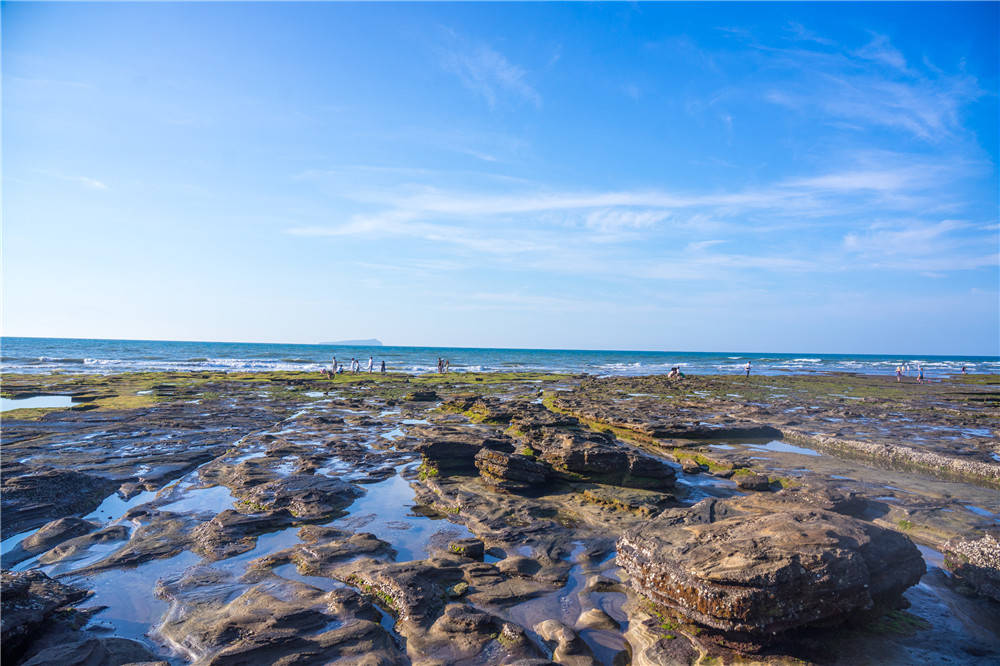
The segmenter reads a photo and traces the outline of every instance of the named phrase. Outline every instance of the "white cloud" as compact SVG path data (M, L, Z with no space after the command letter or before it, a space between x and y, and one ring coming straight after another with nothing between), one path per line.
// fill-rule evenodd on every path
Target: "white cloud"
M108 185L101 181L96 179L84 176L77 176L72 179L92 189L105 190L109 189Z
M506 57L486 44L468 45L457 45L453 48L442 53L441 61L444 68L457 76L468 89L482 96L491 107L495 106L500 95L506 93L530 102L537 107L542 106L542 98L535 88L528 83L525 70L509 61Z
M924 62L924 71L909 67L904 56L885 36L875 35L870 43L857 50L812 50L808 48L786 49L754 45L767 56L769 72L783 71L793 76L777 85L770 83L762 96L766 101L800 112L822 113L847 126L854 125L862 131L871 127L896 129L928 142L937 142L954 137L962 131L958 109L984 94L975 78L962 71L949 75Z
M887 36L883 35L874 35L872 41L868 44L854 53L859 57L884 64L896 69L906 71L906 61L902 53L892 46Z

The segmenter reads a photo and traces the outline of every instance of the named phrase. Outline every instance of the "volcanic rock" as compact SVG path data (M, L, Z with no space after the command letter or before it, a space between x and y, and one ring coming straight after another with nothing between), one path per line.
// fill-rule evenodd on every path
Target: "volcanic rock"
M806 625L833 624L885 610L898 603L902 592L919 581L926 568L918 550L905 535L832 512L778 505L770 512L741 506L738 500L707 499L688 509L668 510L646 524L626 531L618 542L617 562L630 574L630 585L652 601L676 611L702 626L718 631L723 639L750 648L767 643L778 633Z
M16 658L37 635L59 609L82 600L88 594L86 590L65 585L49 578L46 574L39 571L14 572L3 570L0 574L0 609L0 635L2 639L2 653L4 662L13 663Z
M959 578L970 585L980 595L1000 601L1000 542L992 534L986 534L983 538L976 540L954 539L946 543L943 549L945 566Z
M539 486L544 483L551 471L548 466L525 455L508 453L483 448L475 457L475 463L484 482L499 489L515 492L523 492Z

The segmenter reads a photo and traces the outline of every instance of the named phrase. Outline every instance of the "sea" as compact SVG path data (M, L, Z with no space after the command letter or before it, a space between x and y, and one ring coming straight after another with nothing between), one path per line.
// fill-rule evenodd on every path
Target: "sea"
M453 372L512 371L540 371L604 376L662 374L674 367L691 374L738 374L749 360L753 374L767 375L836 372L893 375L898 364L909 364L912 377L922 365L926 378L960 373L963 366L971 373L1000 373L1000 356L936 356L849 354L527 349L333 345L42 338L4 337L0 339L0 369L4 373L86 373L101 374L143 371L224 371L243 372L287 370L316 371L330 367L333 357L348 370L353 357L366 366L369 355L375 358L376 369L384 359L388 371L420 374L436 372L438 358L447 359Z

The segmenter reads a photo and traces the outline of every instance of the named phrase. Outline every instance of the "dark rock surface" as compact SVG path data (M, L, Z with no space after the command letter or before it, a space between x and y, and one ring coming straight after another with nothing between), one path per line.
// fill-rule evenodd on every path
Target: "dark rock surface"
M676 475L673 468L663 461L631 448L618 441L610 434L583 430L575 431L554 431L543 429L537 438L530 441L540 449L539 458L552 465L554 469L582 477L587 480L623 486L661 490L672 489Z
M475 464L484 482L496 488L513 492L524 492L540 486L551 475L551 467L527 456L487 449L483 449L475 456Z
M963 539L954 539L945 544L943 551L945 566L980 595L1000 602L1000 541L990 533L977 540Z
M8 663L24 652L29 643L36 639L57 610L84 599L87 595L86 590L62 584L37 571L15 573L4 569L0 574L0 609L0 620L3 660Z
M113 480L70 470L33 467L16 464L4 467L2 484L3 538L37 527L59 518L89 513L98 507L101 503L119 484Z
M676 610L694 622L722 633L728 640L750 644L769 642L778 633L802 626L836 623L890 609L899 602L900 595L921 578L926 568L919 552L906 536L838 514L824 511L776 507L769 512L742 506L738 500L709 500L688 509L670 509L645 525L628 530L618 541L618 562L629 574L632 587L655 603Z

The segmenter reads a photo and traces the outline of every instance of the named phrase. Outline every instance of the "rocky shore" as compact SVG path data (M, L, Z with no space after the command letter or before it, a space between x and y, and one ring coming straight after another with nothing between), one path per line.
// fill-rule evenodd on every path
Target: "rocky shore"
M313 376L302 373L134 373L118 375L3 376L4 397L72 396L72 408L5 411L2 444L2 659L10 664L243 663L473 664L994 663L1000 658L1000 491L1000 377L978 375L919 385L866 376L623 378L522 374Z

